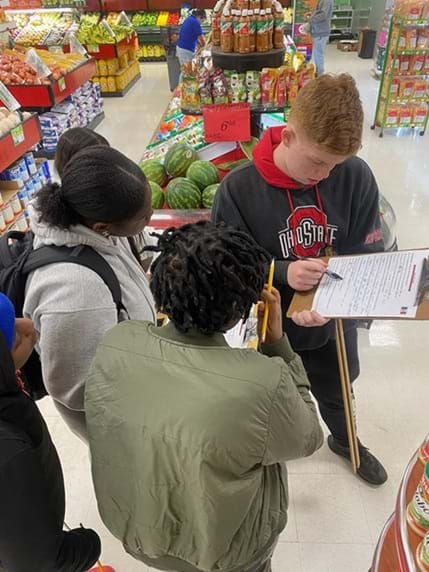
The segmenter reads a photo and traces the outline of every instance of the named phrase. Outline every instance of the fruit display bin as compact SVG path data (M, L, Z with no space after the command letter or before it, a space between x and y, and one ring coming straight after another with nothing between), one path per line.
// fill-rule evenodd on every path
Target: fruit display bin
M124 39L119 42L111 44L86 44L85 47L89 55L96 59L111 59L118 58L125 54L131 48L138 49L138 39L137 34L134 34L129 37Z
M0 138L0 172L8 168L14 162L40 142L41 138L41 132L38 117L35 113L34 115L24 121L10 132Z
M89 59L72 70L63 77L58 80L46 85L7 85L8 89L18 101L23 109L34 110L47 109L61 102L65 99L96 74L96 63L94 59Z
M424 465L420 457L420 453L423 448L428 449L429 435L428 435L420 451L416 452L406 468L398 491L395 510L386 523L380 536L375 552L371 572L418 572L420 569L415 557L418 544L423 539L415 533L407 523L407 507L415 492L424 470Z

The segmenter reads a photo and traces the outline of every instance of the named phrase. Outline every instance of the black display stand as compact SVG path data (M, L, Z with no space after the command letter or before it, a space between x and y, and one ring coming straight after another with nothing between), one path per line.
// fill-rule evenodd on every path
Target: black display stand
M284 64L285 48L271 50L267 52L253 52L248 54L226 53L222 52L218 46L212 46L212 58L214 67L226 70L234 70L240 73L244 73L249 70L256 71L260 71L264 68L278 68Z

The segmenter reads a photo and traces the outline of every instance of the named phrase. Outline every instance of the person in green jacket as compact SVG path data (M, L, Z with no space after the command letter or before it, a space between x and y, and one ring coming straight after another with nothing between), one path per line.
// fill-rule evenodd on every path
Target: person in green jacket
M144 321L126 321L108 332L99 347L87 380L85 408L92 462L92 471L99 510L104 523L133 557L157 569L179 572L267 572L271 569L270 560L279 535L286 525L288 502L286 461L310 455L322 445L323 436L315 406L309 392L309 383L300 358L292 350L282 328L280 295L275 289L271 294L264 286L268 271L269 255L246 233L207 221L164 231L156 248L160 253L153 265L151 287L157 306L169 319L169 324L161 328ZM259 320L267 303L270 310L266 342L258 349L232 349L222 335L242 318L247 319L252 307L260 298Z

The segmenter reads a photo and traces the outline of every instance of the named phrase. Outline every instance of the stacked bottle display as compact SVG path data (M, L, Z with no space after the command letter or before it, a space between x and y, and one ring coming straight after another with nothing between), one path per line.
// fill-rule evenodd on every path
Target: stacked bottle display
M274 48L279 49L284 47L284 17L282 5L276 0L219 0L214 8L212 18L212 41L214 46L219 46L224 53L237 53L244 54L256 52L268 52Z

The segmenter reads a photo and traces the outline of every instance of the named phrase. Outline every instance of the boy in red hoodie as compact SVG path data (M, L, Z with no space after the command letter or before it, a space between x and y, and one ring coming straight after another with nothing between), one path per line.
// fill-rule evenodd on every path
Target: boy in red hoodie
M323 75L310 82L300 91L291 111L287 125L269 129L255 149L252 163L235 170L224 179L217 194L213 210L213 219L246 231L276 259L275 283L283 298L284 328L295 351L301 355L311 383L312 391L318 402L321 415L331 432L327 444L333 452L349 459L348 441L337 359L334 323L311 311L295 313L291 319L286 319L286 312L295 291L308 291L319 282L327 266L321 259L328 247L340 255L382 251L384 247L380 225L377 184L369 166L355 155L362 145L363 110L356 84L350 75L342 74L337 76ZM363 445L359 444L361 460L359 475L372 485L382 485L388 478L382 465ZM345 333L351 382L359 376L359 366L356 323L345 321Z

